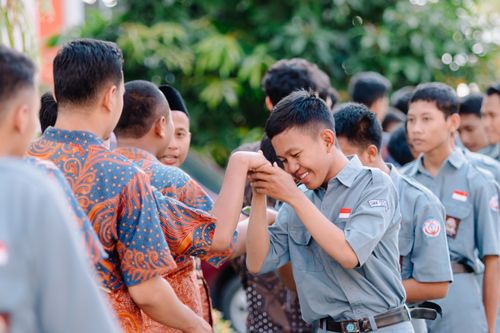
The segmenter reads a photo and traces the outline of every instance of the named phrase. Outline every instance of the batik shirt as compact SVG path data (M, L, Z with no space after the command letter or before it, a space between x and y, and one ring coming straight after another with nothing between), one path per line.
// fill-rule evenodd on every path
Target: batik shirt
M122 156L109 151L98 137L92 133L83 131L68 131L50 127L44 133L41 138L34 142L30 148L29 155L51 161L62 170L79 203L89 218L109 258L99 262L96 268L104 286L112 291L123 291L119 293L111 293L109 297L125 331L141 330L142 322L139 309L132 301L125 288L137 285L156 276L162 276L177 267L171 255L161 229L156 204L148 177L136 166Z
M180 269L184 264L191 265L190 256L195 256L205 261L215 267L222 265L229 257L232 249L222 252L209 252L215 228L216 218L207 212L212 209L213 203L207 193L188 175L179 168L164 165L151 153L135 147L122 147L114 150L130 159L142 169L150 178L151 184L166 197L156 195L164 232L166 239Z
M107 257L107 255L102 246L87 216L80 206L64 176L60 170L51 161L30 157L26 157L25 161L34 166L45 174L62 189L73 216L73 220L77 221L81 235L83 236L83 240L88 254L93 263L96 264L100 260Z

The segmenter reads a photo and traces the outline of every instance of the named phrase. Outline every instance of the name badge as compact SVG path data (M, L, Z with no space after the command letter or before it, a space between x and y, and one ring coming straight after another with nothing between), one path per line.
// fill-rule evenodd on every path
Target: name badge
M457 235L459 226L461 221L461 220L451 216L447 215L445 220L446 232L447 236L452 238L455 239Z

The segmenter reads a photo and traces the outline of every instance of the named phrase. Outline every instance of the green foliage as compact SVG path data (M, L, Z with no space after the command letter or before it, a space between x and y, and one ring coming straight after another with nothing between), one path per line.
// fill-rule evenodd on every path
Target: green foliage
M158 83L168 82L179 88L183 94L192 115L193 146L211 153L220 164L224 164L230 151L243 142L260 137L267 114L260 83L267 68L277 59L299 57L315 62L331 76L333 87L343 90L352 74L365 70L379 71L391 80L395 88L424 81L439 80L452 84L475 81L485 85L496 76L494 57L499 57L498 45L485 41L482 36L492 22L486 14L477 15L479 1L467 0L371 0L290 0L282 1L240 0L229 2L221 0L206 1L202 0L121 0L109 19L98 12L90 12L85 26L65 37L86 36L116 41L124 52L126 80L145 79Z

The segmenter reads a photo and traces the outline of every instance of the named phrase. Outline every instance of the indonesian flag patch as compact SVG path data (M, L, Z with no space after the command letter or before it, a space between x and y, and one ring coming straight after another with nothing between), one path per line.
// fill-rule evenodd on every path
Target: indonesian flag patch
M346 219L350 217L352 209L350 208L341 208L339 214L339 218L344 219Z
M489 204L491 209L495 212L499 212L499 203L498 194L496 195L494 195L490 200Z
M465 202L467 201L468 193L463 191L455 190L454 189L452 196L453 199L463 202Z
M429 219L424 222L423 227L422 229L424 234L432 238L436 237L440 234L441 228L441 227L438 221L434 219Z
M0 266L3 266L7 264L9 260L8 250L6 245L4 242L0 241Z

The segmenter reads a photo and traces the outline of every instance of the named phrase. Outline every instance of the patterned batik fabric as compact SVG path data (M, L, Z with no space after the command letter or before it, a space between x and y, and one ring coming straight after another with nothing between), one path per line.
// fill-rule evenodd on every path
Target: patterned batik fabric
M137 332L129 327L142 327L142 316L127 292L122 292L128 287L135 286L156 276L162 276L175 269L176 265L171 255L161 229L156 202L148 178L143 171L122 156L108 150L97 136L90 132L59 130L51 127L47 129L41 137L31 145L29 152L30 156L52 161L63 173L81 207L87 215L108 257L97 264L96 269L103 286L110 290L109 298L125 332Z
M311 325L307 324L302 318L298 297L297 293L288 289L281 280L277 273L273 272L260 275L253 275L249 273L246 267L246 256L241 256L233 262L235 270L240 274L243 286L246 292L248 308L247 325L247 333L310 333L313 331Z
M76 221L81 234L89 257L93 264L97 264L98 261L108 257L102 246L87 216L80 206L73 193L62 172L58 169L56 165L49 161L31 157L26 157L25 161L30 164L35 166L39 170L46 175L58 185L63 192L68 203L71 208L71 212L73 216L73 220Z

